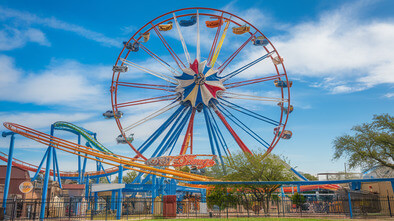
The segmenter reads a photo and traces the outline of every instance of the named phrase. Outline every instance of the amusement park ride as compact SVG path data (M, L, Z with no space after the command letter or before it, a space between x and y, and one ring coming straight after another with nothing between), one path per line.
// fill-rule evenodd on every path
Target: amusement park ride
M7 197L11 165L24 168L35 173L32 180L36 179L39 173L44 173L44 190L42 197L41 217L45 210L46 191L50 175L55 180L70 179L86 184L86 198L89 194L89 180L114 174L119 174L119 183L124 169L140 172L134 182L142 184L152 181L152 199L159 195L156 189L168 180L173 186L171 194L181 191L199 192L204 195L205 189L177 185L176 181L208 181L213 179L203 175L204 168L216 164L223 164L223 157L232 155L230 151L241 150L246 153L252 153L253 149L264 148L267 156L281 139L290 139L293 133L286 129L287 120L294 108L290 103L290 90L292 83L288 79L283 60L274 46L262 32L244 19L225 11L206 8L187 8L166 13L150 21L141 27L124 45L113 67L113 75L110 89L111 95L112 109L102 114L105 118L114 119L120 132L116 142L129 145L136 155L129 157L119 155L105 147L96 138L96 133L67 122L56 122L51 125L51 135L18 124L5 122L4 126L11 132L4 132L3 137L11 136L10 150L8 156L1 152L0 159L8 162L7 179L4 193ZM48 146L40 165L36 166L13 158L14 140L16 133ZM56 150L78 155L78 172L64 172L60 170ZM153 132L145 141L138 143L138 126L146 124ZM75 134L79 138L76 143L53 136L57 129ZM139 120L132 122L128 116L137 113L146 113L147 108L158 108ZM96 161L97 171L86 171L86 160ZM183 172L176 168L189 165L194 173ZM151 123L160 116L163 120L161 125ZM175 52L183 51L185 60ZM303 180L307 179L290 167ZM81 144L81 137L87 141L86 145ZM202 137L209 139L206 143L200 141ZM105 170L103 164L114 166ZM122 197L122 191L118 190L118 197ZM208 154L205 148L208 144L210 149ZM188 52L191 48L195 49L193 53ZM158 50L164 55L157 55ZM142 181L143 174L148 174Z

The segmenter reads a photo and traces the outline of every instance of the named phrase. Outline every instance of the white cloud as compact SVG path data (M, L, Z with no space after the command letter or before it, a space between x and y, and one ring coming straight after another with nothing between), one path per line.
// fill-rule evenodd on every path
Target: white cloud
M394 57L391 53L394 49L394 22L387 20L378 20L374 19L366 20L359 19L358 12L369 5L362 3L345 5L338 9L322 13L316 21L306 21L292 25L283 25L287 27L286 34L274 36L268 36L285 60L284 62L289 76L307 76L325 79L320 83L315 84L334 93L346 93L364 90L385 83L394 84ZM256 65L248 71L248 75L240 75L240 77L247 78L260 76L264 73L272 73L272 63L267 60ZM232 66L239 67L261 56L264 52L260 50L250 49L244 53L245 58Z
M22 112L18 113L0 112L0 122L10 122L19 124L30 127L35 129L39 128L43 128L48 129L52 123L58 121L62 121L75 122L87 120L93 116L93 114L81 113L55 113L51 112L45 113L41 112L37 113Z
M384 95L386 98L390 98L394 97L394 93L388 93Z
M0 6L0 20L8 20L13 19L19 23L23 23L28 26L31 25L41 25L55 29L67 31L72 32L87 39L95 41L100 43L105 46L109 46L120 47L121 43L119 40L107 37L101 33L96 32L77 25L71 24L57 19L53 17L49 18L42 17L26 12L3 7ZM27 34L31 41L42 42L42 34L35 32Z
M3 101L9 101L29 103L34 103L42 105L55 104L74 107L78 106L85 110L88 109L101 108L105 102L105 93L108 93L106 89L101 86L101 80L105 80L109 82L107 75L112 75L106 71L111 69L110 67L102 66L83 65L75 61L52 61L51 65L44 70L36 73L27 73L15 67L13 59L4 55L0 56L0 69L8 72L0 72L0 91Z
M50 46L50 43L43 32L37 29L33 28L31 28L19 30L15 28L6 27L1 30L0 31L0 50L7 51L5 50L10 50L23 47L27 42L32 42L37 43L44 46Z
M286 59L286 66L290 73L308 76L324 77L329 76L333 77L337 81L343 80L345 84L333 86L330 90L334 93L339 93L355 91L368 88L383 83L394 83L394 75L392 71L394 67L394 58L391 53L394 49L394 44L392 40L394 37L394 24L387 21L368 21L364 22L356 20L353 12L342 9L322 15L317 22L308 22L296 25L295 27L290 29L288 35L276 37L274 41L279 51Z

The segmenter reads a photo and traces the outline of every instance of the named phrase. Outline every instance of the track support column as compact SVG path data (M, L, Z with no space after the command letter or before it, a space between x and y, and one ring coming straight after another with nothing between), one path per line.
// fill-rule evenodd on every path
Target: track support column
M41 204L40 219L41 220L43 220L45 217L45 210L47 194L50 171L51 161L53 148L54 147L50 146L48 148L48 154L46 164L44 180L42 196Z
M5 137L8 135L11 135L10 142L9 152L8 156L7 167L6 173L4 190L3 201L2 207L4 208L4 213L6 212L6 208L8 195L10 182L11 177L12 165L13 156L14 148L14 141L15 139L13 131L8 133L4 132L3 131L2 136Z
M121 219L122 211L122 189L119 189L118 191L117 202L117 206L116 219ZM122 183L123 175L123 166L121 165L119 166L118 183Z

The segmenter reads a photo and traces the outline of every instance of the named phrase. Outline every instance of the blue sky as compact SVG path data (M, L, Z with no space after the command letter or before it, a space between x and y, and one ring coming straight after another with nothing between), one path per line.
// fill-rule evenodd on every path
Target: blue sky
M104 145L121 154L132 155L130 148L124 145L116 145L115 138L119 133L114 121L102 119L101 113L111 108L109 88L112 75L111 69L122 47L122 41L129 39L137 29L155 17L172 10L196 6L222 9L240 16L253 24L266 35L284 58L288 76L294 83L291 89L291 99L295 109L289 118L287 128L293 131L293 139L280 141L273 152L287 157L298 170L311 173L342 171L345 160L331 161L333 152L332 143L334 138L349 132L353 125L371 121L373 114L394 113L394 73L394 32L393 1L308 1L166 1L140 2L120 1L84 1L38 1L2 1L0 7L0 122L8 121L22 124L48 133L50 124L58 120L68 121L98 132L98 137ZM18 136L15 158L38 164L44 152L45 147ZM61 167L65 170L75 170L76 158L60 152L62 158ZM136 132L137 144L147 136L151 128L145 127ZM1 138L0 151L7 152L9 139ZM244 118L245 123L257 129L261 126L249 119ZM136 119L143 115L144 108L130 114ZM76 140L71 135L58 132L58 136ZM256 57L256 51L250 51L245 60ZM142 94L132 92L130 96L144 98ZM207 140L200 138L201 146L208 145ZM151 105L149 112L160 107ZM149 65L150 60L139 59ZM268 111L276 111L271 107L267 107ZM164 55L164 50L156 49ZM259 71L266 70L261 66Z

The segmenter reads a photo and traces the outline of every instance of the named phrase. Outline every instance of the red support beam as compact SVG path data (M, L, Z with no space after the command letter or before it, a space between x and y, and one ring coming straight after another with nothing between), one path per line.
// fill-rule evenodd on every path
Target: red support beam
M245 152L252 154L252 153L243 142L235 132L226 120L224 116L221 114L219 110L215 108L215 112L226 127L233 137L244 153Z
M183 143L181 148L180 155L182 155L186 154L187 149L190 143L190 154L192 154L193 130L194 119L196 108L193 108L190 118L188 126L184 139Z

